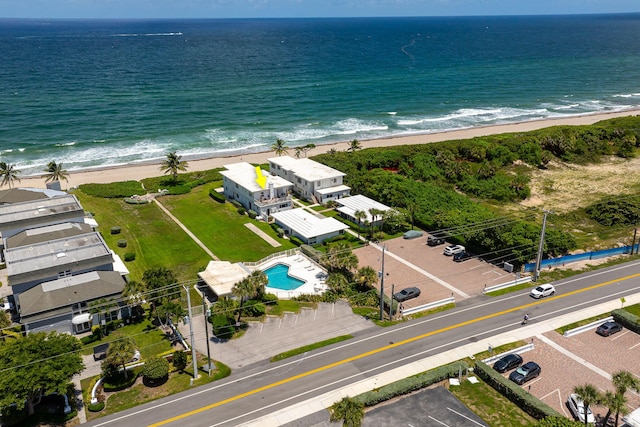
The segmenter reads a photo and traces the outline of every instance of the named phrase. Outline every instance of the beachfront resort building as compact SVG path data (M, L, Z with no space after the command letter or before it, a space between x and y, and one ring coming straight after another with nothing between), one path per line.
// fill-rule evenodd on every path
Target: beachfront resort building
M299 208L273 214L273 218L276 224L285 231L286 235L297 237L305 243L311 245L321 243L326 240L344 233L349 227L345 224L333 218L325 217L321 215L316 216L303 208Z
M369 225L378 226L382 224L384 213L390 210L391 208L385 205L363 195L355 195L337 200L338 208L336 209L341 216L355 223L362 225ZM358 219L357 211L365 213L362 219Z
M270 165L270 171L272 175L281 177L293 183L294 187L294 193L306 200L316 203L324 203L328 201L342 198L350 194L350 187L343 184L344 173L330 167L306 158L296 159L289 156L281 156L267 159Z
M278 176L274 176L260 170L266 178L263 186L259 184L257 175L259 169L246 162L225 165L226 170L220 172L223 177L224 195L230 200L237 200L245 209L255 211L264 220L274 213L284 211L292 208L291 193L294 185L285 179Z

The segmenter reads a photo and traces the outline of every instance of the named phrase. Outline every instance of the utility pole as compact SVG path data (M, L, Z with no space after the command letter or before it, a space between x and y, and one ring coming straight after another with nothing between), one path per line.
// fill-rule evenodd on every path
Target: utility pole
M197 356L195 347L195 343L193 326L192 309L189 289L186 285L182 285L187 294L188 311L188 315L190 330L190 342L192 350L193 377L190 382L191 386L195 380L198 379L197 362Z
M383 318L384 310L384 262L385 250L385 246L382 247L382 253L381 270L380 274L381 278L380 284L381 282L380 291L380 321L383 321L384 317Z
M207 313L206 309L204 292L202 292L202 298L203 316L205 327L205 335L207 347L207 364L206 369L209 376L211 375L212 366L210 352L210 348L208 328L208 324Z
M637 234L637 228L635 228L634 231L633 239L631 247L630 255L633 255L634 253L635 245Z
M535 269L533 279L534 283L538 279L540 272L540 268L542 259L542 255L544 246L544 242L546 226L546 222L547 216L549 212L545 210L544 213L541 232L536 261Z

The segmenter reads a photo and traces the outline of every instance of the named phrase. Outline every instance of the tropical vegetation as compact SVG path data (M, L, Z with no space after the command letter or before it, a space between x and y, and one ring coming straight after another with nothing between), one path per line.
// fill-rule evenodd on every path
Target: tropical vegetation
M176 154L175 150L173 152L166 153L166 157L163 161L160 166L160 170L167 174L171 174L174 183L178 183L178 171L186 171L188 166L188 162L181 160L183 156Z
M43 171L46 172L42 177L45 178L45 182L58 181L65 180L63 181L68 181L68 177L69 175L66 169L64 169L62 163L57 163L54 161L50 161L47 166Z
M0 183L0 187L4 186L6 183L11 189L14 182L15 181L21 182L19 176L22 171L18 170L14 164L10 164L2 161L0 163L0 177L2 177L2 181Z

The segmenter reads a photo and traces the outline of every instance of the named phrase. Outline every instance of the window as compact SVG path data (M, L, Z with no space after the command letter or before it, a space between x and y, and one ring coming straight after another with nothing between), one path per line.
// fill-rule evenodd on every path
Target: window
M105 320L108 322L119 319L118 318L119 310L113 310L115 311L108 312L104 314Z
M58 278L62 278L70 276L72 276L72 274L71 270L66 270L58 273Z
M90 322L86 322L78 325L74 325L76 334L77 333L82 333L90 330L91 328L91 324Z

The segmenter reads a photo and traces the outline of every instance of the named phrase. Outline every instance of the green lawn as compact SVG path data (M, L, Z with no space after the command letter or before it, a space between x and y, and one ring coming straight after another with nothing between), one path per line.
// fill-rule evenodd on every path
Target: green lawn
M164 333L152 324L149 320L146 319L140 323L123 326L101 340L90 344L83 349L82 353L87 355L92 353L94 346L116 340L123 336L130 337L136 342L136 348L140 351L142 359L144 360L154 355L163 353L171 349L171 345Z
M522 427L535 426L538 422L531 417L510 401L484 382L481 380L476 384L472 384L467 381L462 381L461 386L450 386L449 389L460 401L472 411L479 416L492 427Z
M293 248L294 246L289 240L279 239L277 235L269 225L263 222L252 220L247 215L239 215L236 208L230 203L220 203L213 200L208 194L209 190L221 186L218 182L194 188L189 194L173 196L165 196L158 200L168 209L218 257L232 262L247 261L256 261L273 253ZM276 249L243 225L250 222L254 224L270 236L283 245Z
M143 272L149 268L164 267L171 269L179 281L194 280L198 271L206 267L210 257L179 227L169 218L153 203L141 205L132 205L124 203L122 199L108 199L89 196L78 190L73 192L78 198L85 211L93 213L99 225L98 229L104 238L108 246L123 259L126 252L135 252L137 259L126 263L132 280L141 280ZM120 234L114 235L110 234L111 226L119 226L122 230ZM118 247L116 242L121 239L125 239L128 247L124 248Z

